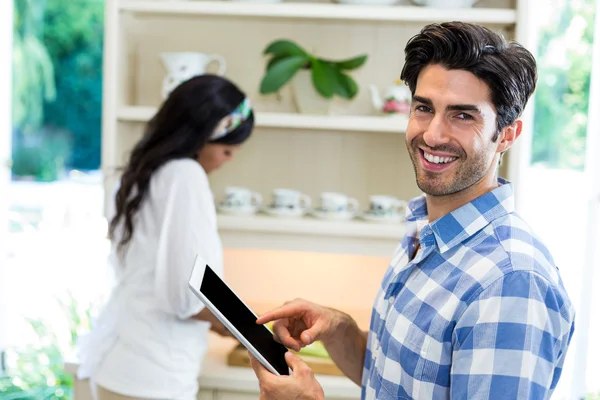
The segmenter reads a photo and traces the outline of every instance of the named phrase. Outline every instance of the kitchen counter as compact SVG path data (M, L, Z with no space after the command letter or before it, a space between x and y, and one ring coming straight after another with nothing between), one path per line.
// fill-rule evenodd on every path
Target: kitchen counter
M201 390L209 389L218 392L229 392L244 393L254 398L258 398L258 381L252 368L228 366L226 360L228 352L234 348L237 342L232 339L219 337L211 333L209 340L209 348L204 360L199 383ZM360 388L349 379L345 377L333 376L315 375L322 386L327 399L360 399ZM76 360L68 360L65 364L65 372L75 376L78 366ZM85 400L85 396L77 395L75 400ZM227 396L215 396L226 400ZM235 398L242 398L236 395Z

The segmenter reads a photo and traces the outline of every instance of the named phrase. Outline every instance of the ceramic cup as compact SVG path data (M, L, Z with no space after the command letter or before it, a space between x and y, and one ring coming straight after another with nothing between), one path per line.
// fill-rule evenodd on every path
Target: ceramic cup
M278 188L273 190L273 200L272 207L279 209L288 209L292 210L301 209L308 209L311 205L311 201L310 197L293 189Z
M262 197L259 193L251 191L250 189L242 187L227 187L225 190L225 198L222 205L232 208L236 208L259 207L262 203Z
M218 65L218 70L216 74L222 76L226 70L226 62L223 56L216 54L206 54L198 52L168 52L159 54L167 73L163 80L162 93L163 98L167 97L173 89L183 82L195 76L201 75L205 74L209 64L215 61Z
M401 200L393 196L383 195L374 195L370 197L370 206L369 213L376 215L398 215L396 214L404 215L407 206L407 202Z
M357 199L348 197L347 195L341 193L331 192L323 192L320 196L320 207L323 211L331 213L356 212L359 208L359 203Z

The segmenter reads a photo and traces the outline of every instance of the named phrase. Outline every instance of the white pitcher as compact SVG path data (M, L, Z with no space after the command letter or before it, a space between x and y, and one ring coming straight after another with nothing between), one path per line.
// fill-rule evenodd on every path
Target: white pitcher
M201 75L205 74L208 66L211 62L216 62L220 65L216 75L224 75L226 68L226 63L223 56L216 54L207 54L196 52L168 52L160 54L161 59L168 73L163 80L162 91L163 98L166 98L174 88L183 82L195 76Z

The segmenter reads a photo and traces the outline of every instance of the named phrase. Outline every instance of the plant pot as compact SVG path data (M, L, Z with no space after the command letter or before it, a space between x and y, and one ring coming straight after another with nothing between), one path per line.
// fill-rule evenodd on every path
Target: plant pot
M310 69L300 69L293 78L292 85L294 99L298 112L305 114L318 114L325 115L330 114L331 104L331 100L323 97L316 90L312 82L311 71Z

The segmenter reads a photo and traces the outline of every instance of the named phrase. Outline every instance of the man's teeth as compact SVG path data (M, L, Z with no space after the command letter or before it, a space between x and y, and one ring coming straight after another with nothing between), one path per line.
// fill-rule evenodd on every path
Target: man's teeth
M443 157L435 156L426 152L424 152L424 157L428 162L438 164L448 163L458 158L456 157Z

